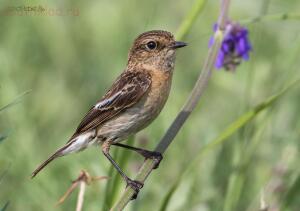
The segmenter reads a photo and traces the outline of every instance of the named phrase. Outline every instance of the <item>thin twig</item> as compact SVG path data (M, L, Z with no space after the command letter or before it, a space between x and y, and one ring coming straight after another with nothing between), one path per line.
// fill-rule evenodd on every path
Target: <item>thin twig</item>
M66 192L59 200L56 204L56 206L61 205L69 196L75 189L78 185L78 182L73 182L71 186L70 187Z
M57 206L62 204L70 195L75 189L78 185L79 187L79 191L77 200L76 211L81 211L83 206L84 197L86 186L86 185L90 185L92 182L101 180L106 179L108 179L108 177L104 176L99 176L93 177L89 175L87 171L83 170L82 169L77 179L73 181L71 186L70 186L66 192L59 200L56 205Z
M84 181L81 181L80 184L80 188L77 201L76 210L77 211L81 211L83 206L84 197L86 184Z
M199 102L199 100L207 86L212 71L214 67L216 57L222 42L224 34L224 30L227 18L228 11L230 0L223 0L222 2L220 16L219 15L218 25L219 29L215 32L214 37L214 42L209 51L203 67L201 72L195 85L192 91L190 96L180 112L167 131L157 146L155 150L159 152L163 153L174 139L186 120ZM116 211L123 210L130 201L134 194L134 190L129 186L128 186L120 198L111 209L111 211ZM148 158L143 164L138 173L135 179L136 180L143 182L147 179L148 176L151 172L155 164L156 163ZM185 29L188 30L188 28Z
M260 195L260 206L259 211L268 211L268 206L265 199L265 193L264 189L262 189Z

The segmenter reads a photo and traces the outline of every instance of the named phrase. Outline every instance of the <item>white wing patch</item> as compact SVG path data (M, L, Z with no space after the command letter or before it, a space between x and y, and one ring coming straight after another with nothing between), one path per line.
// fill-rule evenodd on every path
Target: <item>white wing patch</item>
M122 91L123 90L119 91L115 94L109 98L105 99L106 100L101 101L94 106L95 109L101 109L105 107L107 105L111 104L111 102L115 100L122 92Z

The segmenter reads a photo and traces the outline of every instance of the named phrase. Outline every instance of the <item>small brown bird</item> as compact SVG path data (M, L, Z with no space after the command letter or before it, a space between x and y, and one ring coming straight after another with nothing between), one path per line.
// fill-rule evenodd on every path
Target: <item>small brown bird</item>
M78 126L75 132L66 145L59 149L37 168L32 174L32 178L48 164L53 160L57 158L74 152L78 152L92 145L100 145L104 154L125 180L127 184L131 186L137 193L143 185L141 182L132 180L124 173L110 155L109 152L110 146L113 145L136 151L147 159L154 159L158 165L162 158L161 154L156 152L124 145L119 143L147 126L156 118L162 109L169 95L171 84L175 60L175 50L188 45L183 42L175 41L174 37L171 33L166 31L155 30L143 33L136 38L132 47L129 52L128 63L126 68L113 84L109 90L89 111Z

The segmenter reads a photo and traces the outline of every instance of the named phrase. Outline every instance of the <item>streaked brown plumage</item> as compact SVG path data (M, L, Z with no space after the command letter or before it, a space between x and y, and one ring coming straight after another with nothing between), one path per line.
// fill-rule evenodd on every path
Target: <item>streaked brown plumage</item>
M109 153L110 146L114 145L130 149L136 151L145 157L155 159L159 162L162 157L159 153L149 151L128 146L118 143L131 135L136 133L150 124L155 119L162 109L168 97L170 90L175 59L175 52L177 48L184 47L186 44L182 42L176 42L172 34L168 32L156 30L143 33L137 37L129 53L127 66L123 73L119 76L107 93L92 107L83 119L66 145L59 149L35 170L32 175L32 178L49 163L56 158L74 152L80 151L91 145L100 145L105 156L109 159L126 181L128 185L130 185L138 191L141 186L139 182L130 180L117 165L111 157Z

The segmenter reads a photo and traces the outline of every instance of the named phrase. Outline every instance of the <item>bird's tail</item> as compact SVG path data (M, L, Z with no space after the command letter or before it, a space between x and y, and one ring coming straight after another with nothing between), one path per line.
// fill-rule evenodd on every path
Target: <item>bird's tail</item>
M65 146L59 149L46 160L35 169L31 175L31 178L33 178L46 166L52 161L55 159L64 155L63 151L70 145L65 145Z

